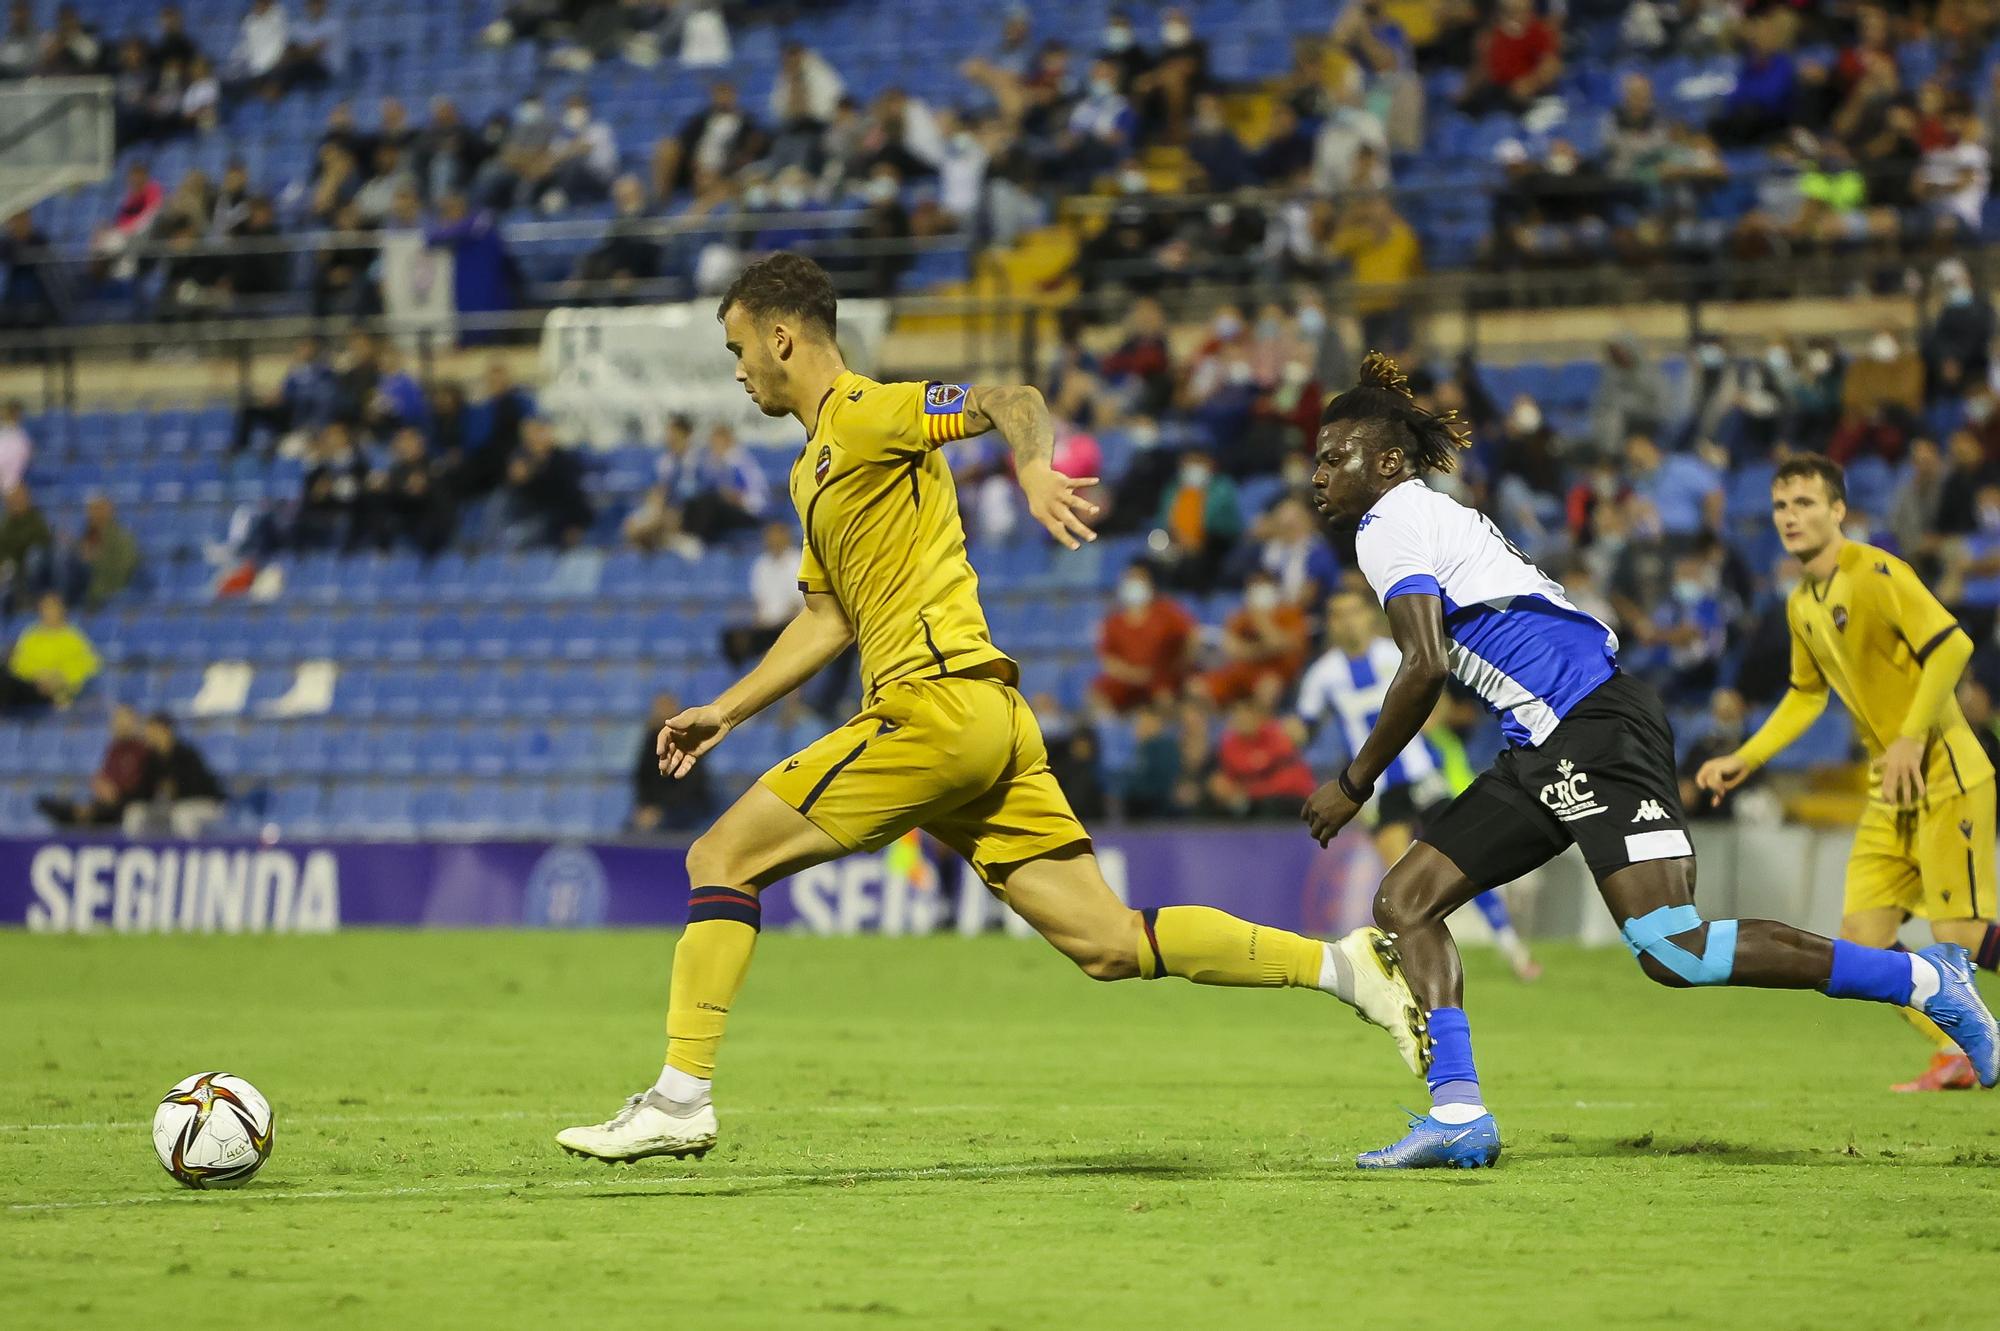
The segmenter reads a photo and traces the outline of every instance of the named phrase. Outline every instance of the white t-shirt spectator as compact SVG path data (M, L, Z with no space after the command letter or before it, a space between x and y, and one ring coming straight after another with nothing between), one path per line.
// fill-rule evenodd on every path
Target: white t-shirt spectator
M580 130L571 130L566 125L554 141L558 152L566 153L579 142L584 145L583 159L591 174L607 181L616 174L619 162L618 148L612 128L604 120L590 119Z
M290 41L301 48L318 47L320 61L331 77L340 78L345 74L348 61L348 42L344 22L333 13L328 12L316 19L309 14L298 19L290 28Z
M940 185L940 205L945 213L960 219L969 219L978 213L989 163L988 155L975 136L966 131L953 136L939 165Z
M32 458L33 448L32 440L23 427L17 424L0 423L0 495L7 494L20 485Z
M760 553L753 562L750 580L755 619L758 627L777 627L790 621L804 606L803 597L798 587L798 556L794 550L778 554Z
M260 77L269 73L281 62L289 43L289 27L287 17L282 8L275 4L261 14L253 11L244 16L232 60L252 77Z
M692 154L695 165L705 172L714 173L722 171L727 163L727 156L743 125L742 116L732 112L712 115L705 122Z
M844 81L832 65L816 52L807 49L802 56L800 78L803 88L803 117L824 124L830 122L845 91ZM781 73L770 94L769 109L771 121L781 127L794 119L794 109L788 96L788 84Z
M1983 208L1990 184L1990 156L1985 144L1969 141L1934 149L1925 154L1919 169L1920 178L1929 186L1950 186L1954 181L1963 182L1947 193L1934 197L1933 206L1954 216L1968 228L1977 231L1981 225Z

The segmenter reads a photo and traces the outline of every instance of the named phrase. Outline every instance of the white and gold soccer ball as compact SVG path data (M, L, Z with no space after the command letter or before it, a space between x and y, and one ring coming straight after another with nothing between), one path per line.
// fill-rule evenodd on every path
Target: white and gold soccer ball
M248 1180L264 1164L272 1149L274 1123L270 1104L256 1088L240 1077L225 1072L204 1072L179 1081L158 1104L153 1125L153 1143L163 1167L180 1183L193 1189L234 1188Z

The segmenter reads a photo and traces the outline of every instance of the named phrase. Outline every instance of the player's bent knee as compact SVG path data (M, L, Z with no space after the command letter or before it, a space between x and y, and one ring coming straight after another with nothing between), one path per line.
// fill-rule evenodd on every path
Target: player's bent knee
M685 857L690 883L696 886L730 886L754 890L748 867L730 845L727 837L718 837L712 829L698 837L690 846Z
M1733 973L1738 927L1737 920L1703 921L1693 905L1658 907L1647 915L1626 920L1620 929L1628 947L1647 976L1668 987L1727 985Z
M1425 869L1413 850L1400 858L1384 877L1373 903L1374 918L1378 927L1392 933L1438 922L1449 912L1442 904L1449 896L1452 884Z

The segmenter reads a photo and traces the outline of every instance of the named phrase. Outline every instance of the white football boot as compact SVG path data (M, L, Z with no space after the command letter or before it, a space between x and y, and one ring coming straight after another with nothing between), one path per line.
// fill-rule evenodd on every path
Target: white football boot
M1400 1054L1413 1073L1423 1076L1432 1057L1426 1018L1405 977L1393 938L1379 929L1369 925L1353 931L1332 944L1346 958L1354 978L1354 1009L1360 1018L1390 1032Z
M648 1157L699 1158L707 1154L717 1141L717 1120L712 1104L705 1103L686 1112L676 1112L677 1107L653 1089L629 1096L622 1109L610 1119L599 1124L566 1128L556 1135L556 1142L571 1155L592 1158L607 1163L628 1162Z

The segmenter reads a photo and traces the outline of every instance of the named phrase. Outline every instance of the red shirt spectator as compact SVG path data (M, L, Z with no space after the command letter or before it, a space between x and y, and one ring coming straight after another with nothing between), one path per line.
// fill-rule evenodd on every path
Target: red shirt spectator
M1246 586L1244 605L1231 615L1225 626L1223 644L1227 662L1206 674L1202 683L1217 704L1228 704L1253 693L1267 679L1281 688L1297 676L1305 661L1309 628L1299 607L1284 603L1278 582L1273 576L1260 570L1251 576Z
M144 165L135 164L128 173L127 191L119 203L111 225L118 232L129 235L144 231L151 223L164 202L164 192L158 181L152 178Z
M1265 804L1265 812L1289 811L1312 794L1318 784L1290 735L1258 700L1246 699L1235 704L1217 750L1216 769L1209 782L1211 798L1223 809L1240 815Z
M1122 577L1119 590L1120 607L1103 620L1099 640L1099 658L1102 672L1092 688L1108 706L1123 712L1155 698L1177 695L1186 676L1188 654L1199 626L1191 615L1175 601L1157 596L1151 572L1143 565L1135 565Z
M1518 82L1535 73L1549 57L1556 53L1558 44L1554 29L1526 5L1505 6L1486 36L1483 59L1487 81L1497 86L1511 89Z

